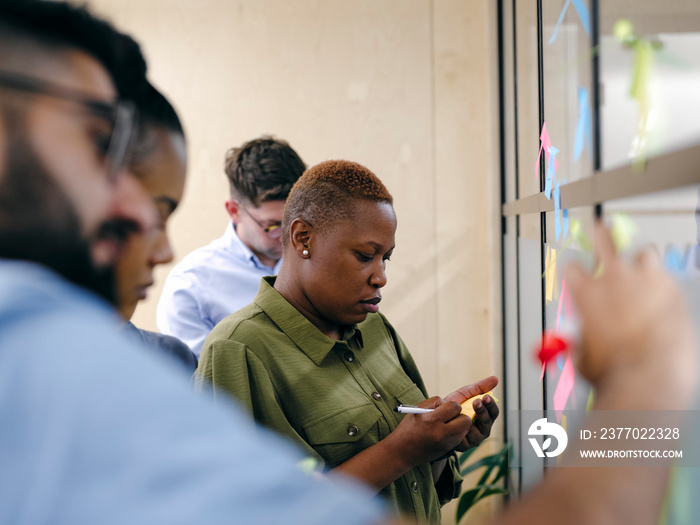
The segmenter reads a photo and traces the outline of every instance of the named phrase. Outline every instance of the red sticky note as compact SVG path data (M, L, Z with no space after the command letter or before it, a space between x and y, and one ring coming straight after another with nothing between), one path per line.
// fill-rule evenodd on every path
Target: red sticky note
M537 359L544 365L555 359L557 355L570 349L570 342L556 333L549 332L545 334L544 333L542 341L537 353Z

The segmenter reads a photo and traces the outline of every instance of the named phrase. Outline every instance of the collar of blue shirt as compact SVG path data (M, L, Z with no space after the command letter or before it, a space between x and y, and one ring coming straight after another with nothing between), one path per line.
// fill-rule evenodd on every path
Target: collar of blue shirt
M234 226L232 222L229 222L223 237L225 241L225 245L230 249L233 255L247 261L252 265L260 269L269 270L270 273L277 274L281 263L281 258L273 268L264 265L248 246L246 246L237 234Z

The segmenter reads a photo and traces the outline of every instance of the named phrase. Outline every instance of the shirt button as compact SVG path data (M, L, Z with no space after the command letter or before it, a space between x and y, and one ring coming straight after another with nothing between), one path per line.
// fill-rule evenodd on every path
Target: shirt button
M350 425L347 430L348 435L352 437L354 437L359 433L359 429L358 427L354 425Z
M411 487L413 492L416 493L417 493L419 489L418 484L416 481L413 481Z
M374 399L378 401L381 400L381 394L375 391L371 394Z
M353 362L355 358L353 352L349 351L344 354L344 356L345 360L349 362Z

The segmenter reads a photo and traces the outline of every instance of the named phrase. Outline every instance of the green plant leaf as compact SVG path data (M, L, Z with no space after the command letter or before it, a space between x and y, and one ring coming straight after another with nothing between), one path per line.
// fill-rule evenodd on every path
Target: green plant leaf
M489 466L484 472L477 483L477 485L482 485L487 484L488 479L492 473L495 467L499 466L500 468L500 464L494 464L496 465ZM495 482L495 480L491 482L491 483Z
M457 508L456 521L459 522L471 507L480 500L488 496L496 494L507 494L508 490L504 488L487 485L478 485L478 486L465 492L460 496L458 506Z
M509 455L510 447L506 447L503 451L502 461L499 467L496 477L492 481L492 483L495 483L501 479L506 477L509 473L510 469L509 470L508 459Z
M456 517L458 523L472 506L482 499L491 495L500 494L509 494L509 490L495 484L503 478L510 478L510 469L508 463L509 458L513 450L513 443L510 441L503 445L497 453L484 457L465 467L461 474L465 475L480 468L486 467L477 485L473 488L464 492L459 498ZM461 467L475 449L472 449L462 454L459 459ZM497 467L496 475L494 479L487 483L488 479Z
M460 473L464 476L468 475L471 472L481 467L486 466L493 468L500 465L501 461L500 454L496 454L494 455L486 456L471 464L463 469Z
M466 513L472 506L476 497L481 489L481 487L477 487L464 492L463 492L459 499L456 516L456 521L459 522Z
M459 459L460 466L464 464L471 455L479 447L474 447L465 451L460 454Z
M496 483L509 472L508 461L508 450L505 446L498 455L498 463L492 467L489 467L483 474L477 484L478 485L482 485L487 483L489 477L496 466L498 467L496 474L496 476L488 483L492 485Z

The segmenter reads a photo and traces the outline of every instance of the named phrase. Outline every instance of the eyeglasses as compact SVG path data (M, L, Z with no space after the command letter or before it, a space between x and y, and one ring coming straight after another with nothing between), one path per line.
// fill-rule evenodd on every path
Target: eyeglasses
M266 227L255 218L240 202L237 202L237 205L271 238L278 238L282 235L281 224L277 223L270 226Z
M82 92L19 74L0 71L0 87L17 91L22 93L47 96L76 103L82 106L92 114L106 121L110 126L110 136L107 144L100 148L105 155L106 163L106 174L109 180L113 181L122 168L128 163L130 151L136 135L136 112L134 104L129 101L118 101L114 103L108 103L87 98Z

